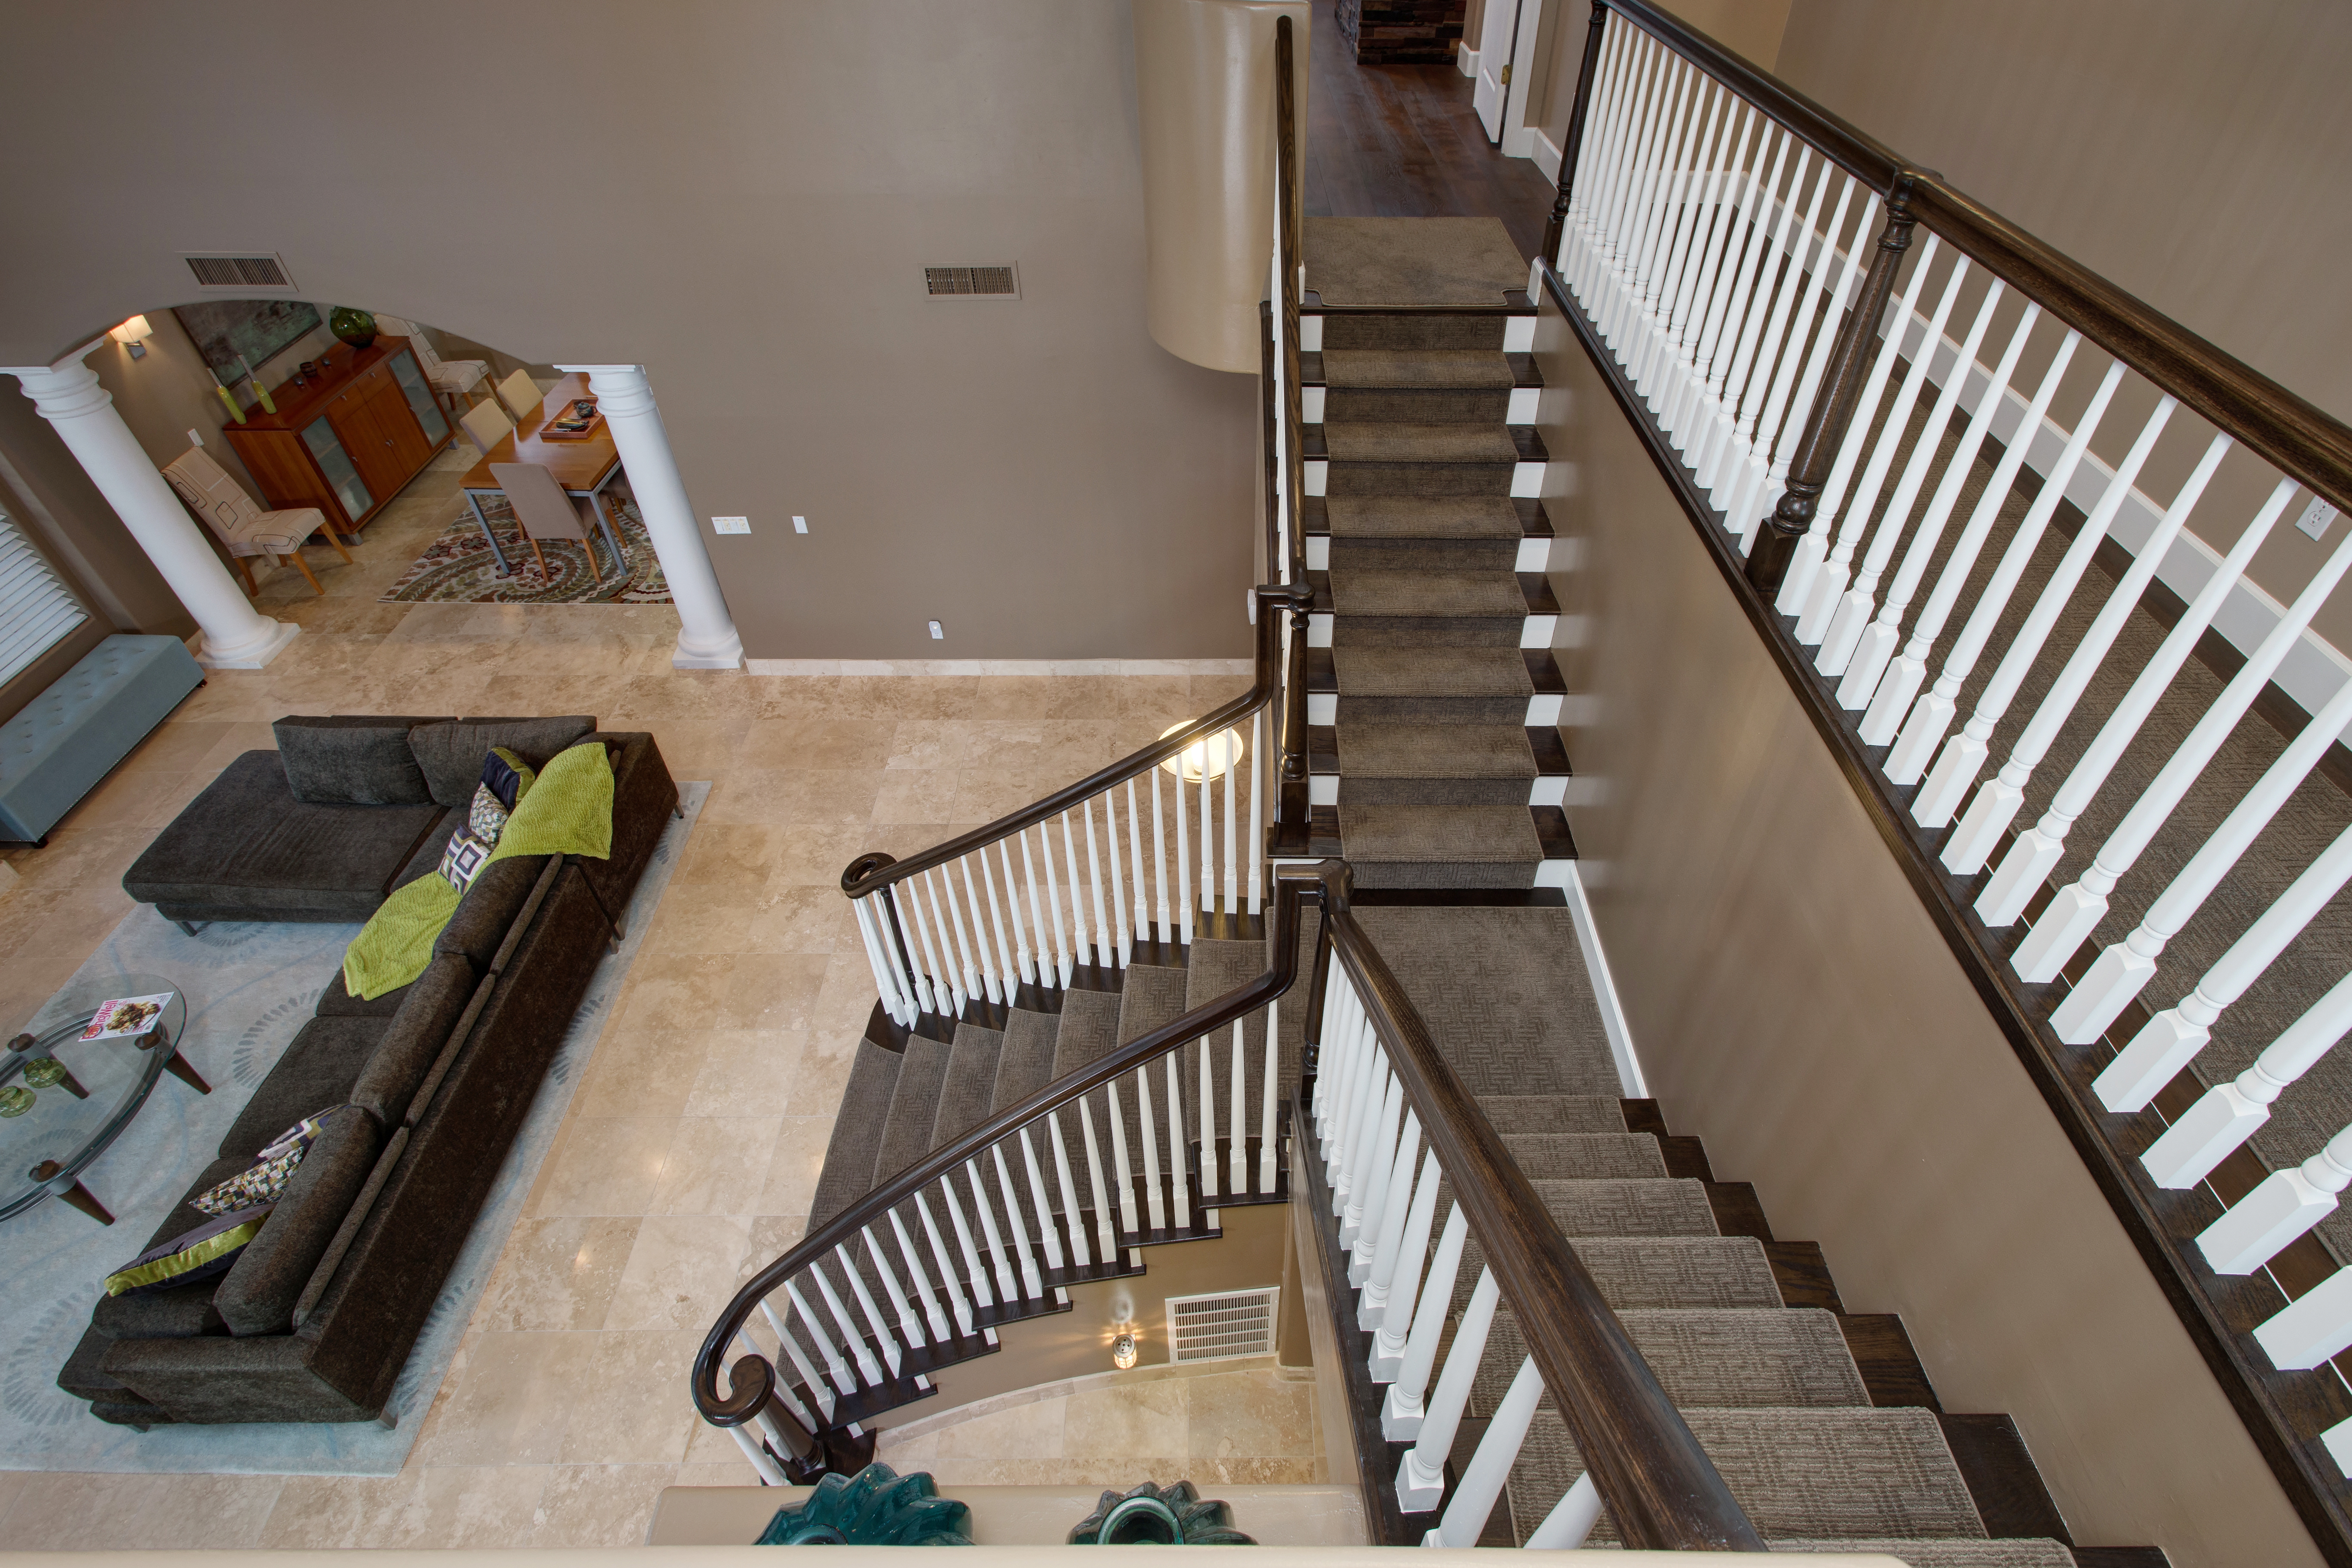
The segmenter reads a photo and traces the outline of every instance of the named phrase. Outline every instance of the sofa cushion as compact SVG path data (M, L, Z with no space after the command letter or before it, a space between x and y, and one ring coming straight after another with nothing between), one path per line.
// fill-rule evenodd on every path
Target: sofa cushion
M123 876L124 889L135 900L161 905L272 911L277 919L297 910L319 920L362 919L382 903L397 874L445 815L434 805L371 807L310 804L294 799L277 752L257 750L239 756L157 836Z
M252 1165L190 1199L192 1205L209 1215L224 1215L276 1203L296 1174L307 1153L335 1118L352 1112L350 1104L338 1104L303 1117L257 1154Z
M151 1247L108 1276L103 1287L110 1297L175 1289L215 1279L228 1273L270 1215L271 1205L266 1203L212 1216L188 1231Z
M92 1328L106 1339L177 1338L226 1333L226 1325L212 1303L218 1278L174 1289L121 1296L100 1295L92 1313ZM192 1207L187 1199L250 1164L250 1151L245 1157L216 1159L199 1173L182 1199L163 1220L146 1244L151 1247L205 1222L209 1218Z
M214 1304L233 1335L278 1333L290 1330L292 1307L368 1175L381 1144L381 1131L373 1117L354 1107L328 1119L263 1226L216 1288Z
M394 878L392 888L395 889L422 876L437 874L450 837L467 826L465 814L452 810L445 813L442 818L420 843L416 850Z
M542 767L550 758L595 731L596 720L591 715L542 718L481 718L422 724L407 735L409 745L429 787L431 798L446 808L465 807L481 777L485 755L494 747L507 747L535 768Z
M313 1011L317 1016L359 1016L389 1019L395 1016L409 994L410 987L396 988L371 1001L352 996L348 990L339 967L328 984Z
M394 1021L375 1017L316 1016L304 1025L233 1123L217 1148L221 1157L236 1159L239 1168L250 1165L258 1152L289 1126L324 1109L349 1102L353 1086Z
M545 869L548 856L520 856L492 863L478 876L434 943L434 955L462 953L478 973L486 973L534 884Z
M312 804L378 805L429 804L434 798L407 741L411 727L427 721L401 716L289 716L272 725L293 797Z
M436 957L420 978L398 993L407 998L351 1090L351 1102L368 1110L386 1130L399 1125L420 1082L443 1047L478 984L473 966L463 954L452 953Z

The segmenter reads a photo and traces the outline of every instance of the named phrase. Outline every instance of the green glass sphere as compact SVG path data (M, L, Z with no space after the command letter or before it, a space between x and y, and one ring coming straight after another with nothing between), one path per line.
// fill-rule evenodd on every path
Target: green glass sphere
M378 327L372 312L349 307L337 307L331 310L328 319L329 329L335 337L356 349L364 350L374 342L378 334Z
M30 1091L17 1085L0 1089L0 1118L11 1118L21 1115L31 1109L37 1097Z

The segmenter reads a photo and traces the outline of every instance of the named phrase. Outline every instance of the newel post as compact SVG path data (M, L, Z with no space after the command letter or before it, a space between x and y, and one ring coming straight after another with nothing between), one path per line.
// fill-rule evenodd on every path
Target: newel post
M1872 345L1916 220L1908 205L1915 176L1899 174L1887 199L1887 219L1855 303L1840 327L1826 371L1826 393L1815 400L1790 465L1786 489L1756 536L1745 567L1748 581L1769 599L1778 594L1801 540L1810 531L1822 493L1850 426L1868 366Z
M1562 151L1557 196L1545 229L1540 254L1545 261L1557 267L1571 198L1574 174L1581 146L1608 12L1606 0L1593 0L1575 95Z

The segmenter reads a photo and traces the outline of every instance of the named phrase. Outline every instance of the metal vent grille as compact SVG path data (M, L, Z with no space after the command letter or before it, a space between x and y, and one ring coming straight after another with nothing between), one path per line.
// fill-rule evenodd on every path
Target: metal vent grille
M277 255L249 256L208 253L184 255L200 288L291 289L292 279Z
M1269 1287L1249 1290L1165 1300L1171 1362L1180 1363L1274 1354L1279 1287Z
M932 297L976 297L1019 298L1016 272L1012 265L994 266L927 266L924 269L928 294Z

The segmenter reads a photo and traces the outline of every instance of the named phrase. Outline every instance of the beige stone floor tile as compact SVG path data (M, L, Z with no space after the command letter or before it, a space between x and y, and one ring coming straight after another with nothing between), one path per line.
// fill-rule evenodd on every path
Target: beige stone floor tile
M791 1110L809 1037L805 1031L772 1030L705 1030L701 1064L681 1111L688 1117L781 1117Z
M875 850L891 851L891 840L912 837L905 829L886 830L863 824L803 824L789 825L775 841L775 859L771 868L772 884L819 886L837 889L842 873L852 860Z
M803 767L774 770L767 778L765 786L780 791L793 825L810 826L862 824L872 820L884 779L884 768L822 769Z
M689 1025L670 1022L667 1016L650 1007L630 1010L625 993L621 1012L606 1027L570 1106L572 1116L663 1117L682 1114L703 1063L710 1032Z
M391 1478L299 1476L286 1478L265 1524L259 1544L265 1549L339 1550L372 1545L402 1513L406 1501L416 1489L418 1471L411 1469Z
M471 1326L481 1331L590 1331L602 1328L641 1222L635 1215L565 1215L520 1220L507 1241Z
M541 1465L558 1462L567 1421L599 1359L598 1348L611 1336L583 1332L522 1332L475 1330L467 1332L413 1449L408 1468L444 1466Z
M835 952L826 963L821 990L805 1016L809 1027L820 1032L842 1032L864 1029L877 1002L873 966L862 945L854 952ZM820 955L793 955L805 960Z
M871 805L868 820L879 824L924 823L950 813L961 774L954 769L893 769L885 773Z
M117 766L116 773L184 773L201 769L205 757L234 727L227 721L184 718L185 704L154 730ZM200 700L209 687L192 693L189 701Z
M654 1213L664 1215L749 1215L764 1194L767 1176L782 1120L781 1114L761 1117L686 1117L679 1120L653 1205Z
M130 1523L162 1489L166 1478L159 1475L104 1475L63 1472L33 1474L20 1483L17 1498L5 1515L5 1547L13 1551L63 1551L123 1549L135 1544Z
M607 1331L642 1330L707 1330L731 1294L749 1238L751 1220L743 1215L684 1214L648 1216L642 1221L604 1326Z
M563 1464L646 1463L674 1464L681 1461L691 1426L700 1424L688 1393L688 1372L708 1326L707 1321L693 1329L679 1331L607 1331L593 1336L563 1336L596 1342L576 1386L557 1462Z
M1068 1396L1064 1422L1064 1452L1091 1456L1171 1454L1189 1452L1191 1405L1189 1379L1171 1379L1089 1390Z
M891 756L896 725L887 719L755 719L747 726L736 754L739 764L761 769L871 770L885 767Z
M1034 1401L995 1411L950 1426L935 1434L937 1454L941 1457L984 1458L1017 1456L1037 1458L1061 1458L1066 1451L1065 1416L1073 1401L1059 1398Z
M78 832L58 832L45 847L26 847L10 852L9 862L23 880L18 893L71 888L102 888L118 884L122 874L153 839L153 829L142 826L111 826Z
M769 1166L767 1183L756 1212L767 1215L804 1215L808 1213L833 1131L833 1114L783 1117Z
M1187 1453L1202 1458L1286 1457L1312 1459L1312 1384L1283 1380L1267 1371L1204 1376L1191 1380L1191 1406Z
M275 731L269 722L226 722L218 727L221 732L212 748L203 755L194 771L215 774L248 751L277 749Z
M739 753L742 732L751 721L666 721L651 728L673 779L679 781L709 781L739 766ZM584 711L593 711L593 702Z
M541 1216L644 1215L652 1204L677 1124L677 1118L574 1117L566 1122L562 1139L549 1156L550 1170L530 1210Z
M5 1531L9 1512L35 1477L32 1472L0 1470L0 1531Z
M675 1021L723 1029L802 1029L809 1026L832 960L824 954L769 953L672 954L640 953L622 1005L622 1023L631 1025L648 1020Z
M763 889L785 836L784 826L705 821L699 821L672 879L676 889L694 888L698 897L709 897L730 890L751 896Z
M673 1484L684 1487L745 1486L761 1484L759 1475L747 1459L741 1458L740 1449L734 1449L738 1457L732 1460L682 1464L677 1468Z
M541 1548L626 1547L643 1545L660 1490L679 1482L679 1467L668 1465L558 1466L549 1471L533 1516L533 1531L526 1544Z
M833 1114L845 1091L863 1029L813 1032L807 1037L791 1086L787 1114Z
M829 953L847 949L863 952L863 941L854 909L836 886L783 883L772 879L761 891L748 951Z
M806 1233L808 1215L764 1215L752 1219L749 1243L736 1283L738 1289L763 1268L782 1257L801 1241Z
M396 1549L503 1548L529 1545L535 1531L537 1506L551 1471L537 1464L494 1464L463 1468L425 1467L412 1469L416 1483L374 1520L367 1547Z
M646 951L667 956L788 951L760 928L760 917L769 899L766 885L748 886L730 883L698 886L678 898L666 898L646 936ZM836 893L835 902L845 902Z

